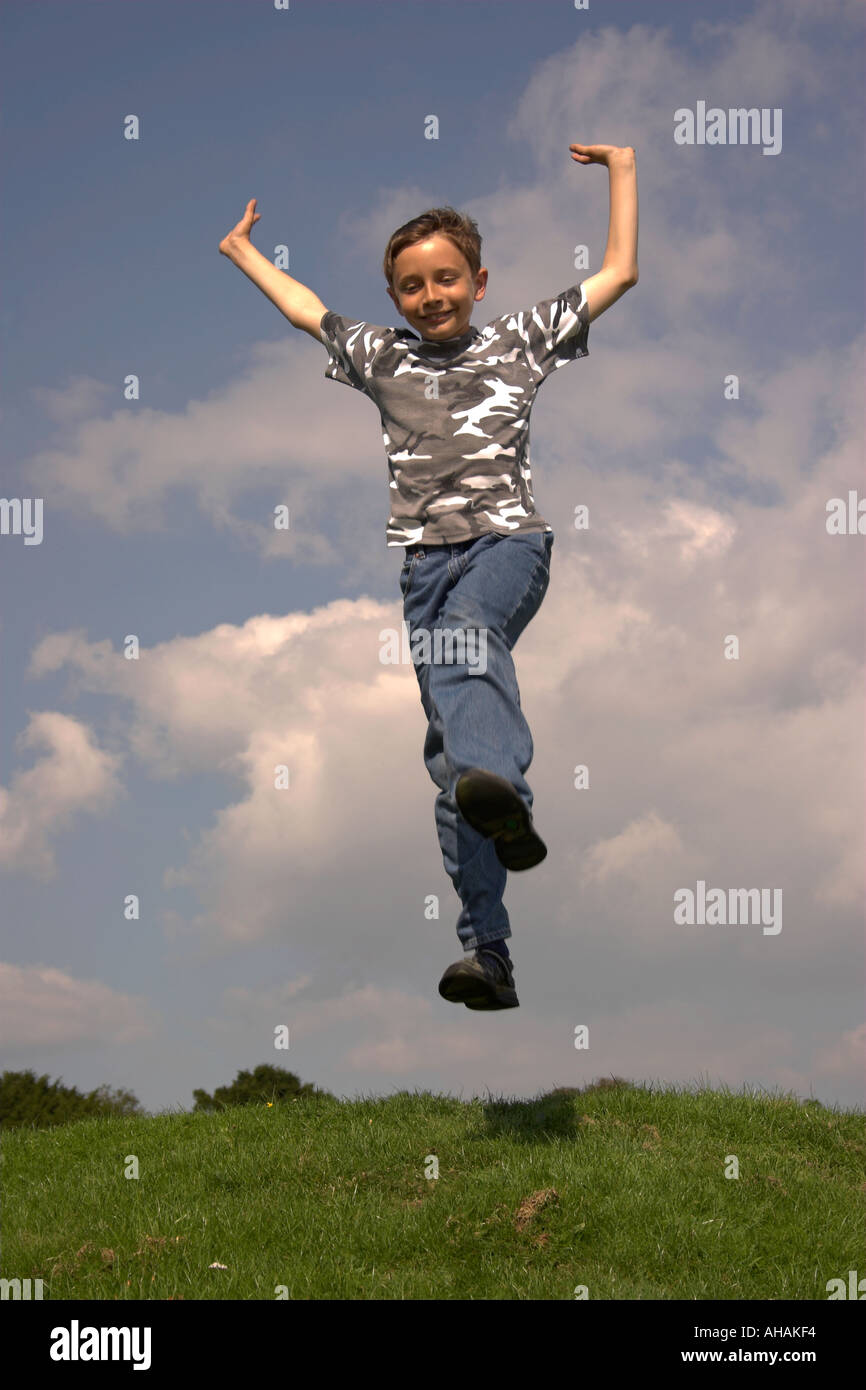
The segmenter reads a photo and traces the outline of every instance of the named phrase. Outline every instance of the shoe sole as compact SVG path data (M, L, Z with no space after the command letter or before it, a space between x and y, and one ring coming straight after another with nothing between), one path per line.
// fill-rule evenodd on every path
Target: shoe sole
M543 861L547 854L547 848L532 827L531 816L510 782L494 774L481 769L471 769L458 779L455 796L459 810L470 825L479 833L494 840L497 856L504 867L513 871L527 870Z
M449 1002L462 1003L468 1008L478 1011L486 1011L517 1007L519 1003L515 989L506 985L498 985L483 976L473 962L464 961L448 967L439 984L439 994Z

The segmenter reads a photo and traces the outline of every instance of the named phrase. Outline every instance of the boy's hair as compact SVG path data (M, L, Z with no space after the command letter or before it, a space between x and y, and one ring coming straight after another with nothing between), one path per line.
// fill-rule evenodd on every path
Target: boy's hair
M468 262L472 277L476 276L481 266L481 239L476 222L466 214L462 214L450 206L428 209L396 230L389 240L384 257L383 268L388 286L393 289L393 278L394 263L400 252L409 246L427 240L435 233L441 233L449 238Z

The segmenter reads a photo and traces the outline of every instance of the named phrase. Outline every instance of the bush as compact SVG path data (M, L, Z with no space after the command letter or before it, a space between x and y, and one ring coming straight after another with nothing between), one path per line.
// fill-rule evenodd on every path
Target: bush
M0 1126L46 1128L96 1116L129 1116L143 1113L134 1094L120 1090L113 1093L104 1084L87 1094L82 1094L74 1087L65 1087L58 1081L51 1083L47 1074L38 1078L31 1069L25 1072L5 1071L0 1079Z

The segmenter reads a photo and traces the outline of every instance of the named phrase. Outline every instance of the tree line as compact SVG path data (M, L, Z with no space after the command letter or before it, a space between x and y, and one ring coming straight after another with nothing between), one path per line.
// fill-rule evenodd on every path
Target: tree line
M93 1117L149 1117L131 1091L100 1086L84 1094L74 1086L64 1086L60 1078L52 1082L47 1074L37 1077L32 1070L17 1072L6 1070L0 1078L0 1129L20 1127L47 1128ZM303 1084L294 1073L269 1065L259 1065L252 1071L241 1070L229 1085L217 1087L212 1095L202 1089L195 1089L193 1111L215 1112L234 1105L263 1104L315 1095L330 1095L307 1083Z

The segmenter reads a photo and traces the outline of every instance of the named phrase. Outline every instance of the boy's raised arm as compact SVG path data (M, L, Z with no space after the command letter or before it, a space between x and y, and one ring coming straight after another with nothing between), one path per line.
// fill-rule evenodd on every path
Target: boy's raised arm
M590 323L608 308L638 281L637 245L638 239L638 201L635 154L634 148L603 145L588 146L573 142L570 148L574 161L584 165L594 163L606 165L609 172L610 212L607 244L601 270L583 281L588 304L588 314Z
M252 245L250 238L250 229L261 216L255 212L256 199L251 199L240 222L219 244L219 250L244 272L276 306L295 327L304 330L321 343L319 328L322 318L327 311L326 307L311 290L276 267Z

